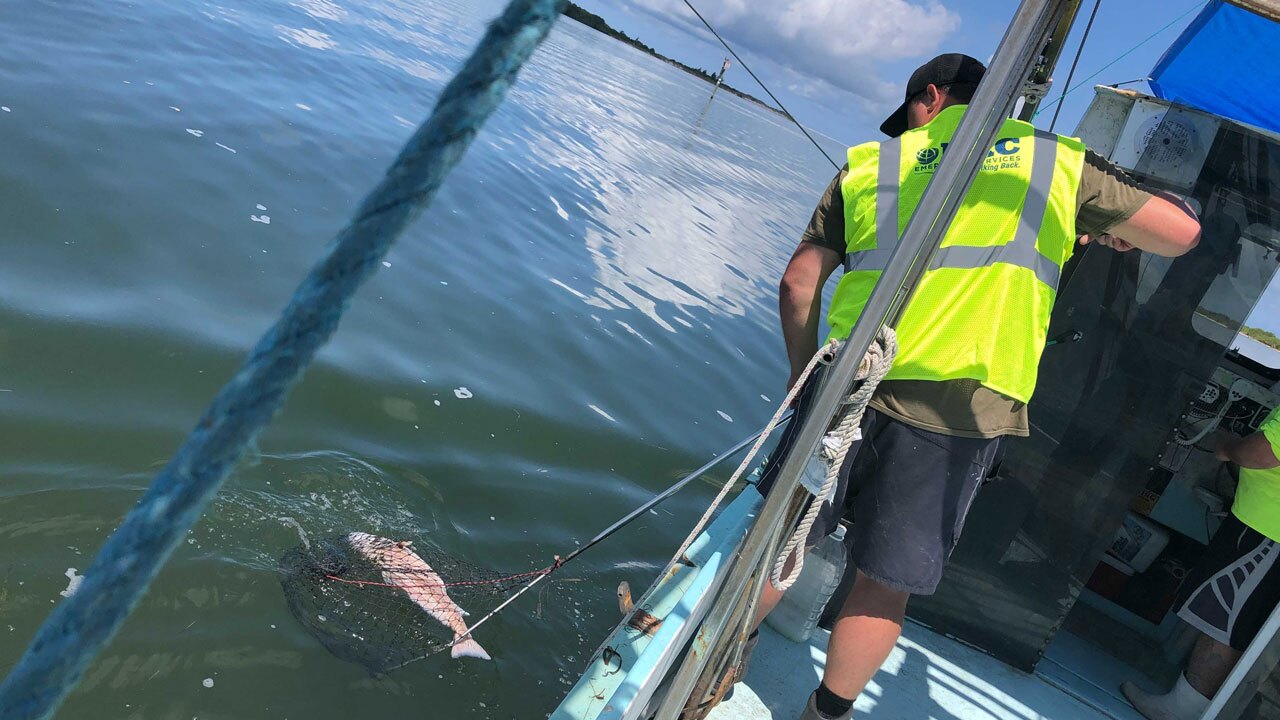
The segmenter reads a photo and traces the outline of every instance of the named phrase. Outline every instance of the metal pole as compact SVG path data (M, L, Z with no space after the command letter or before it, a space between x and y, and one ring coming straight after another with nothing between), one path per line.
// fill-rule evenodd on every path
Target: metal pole
M794 446L782 463L777 481L761 509L760 516L745 537L741 561L733 569L724 586L728 588L745 587L755 559L760 557L772 533L776 533L808 459L816 453L822 438L855 379L859 364L882 324L895 325L950 225L950 221L973 181L1031 71L1056 22L1066 8L1080 0L1023 0L1010 24L934 176L920 200L896 248L844 346L815 395L810 413L802 420ZM673 687L692 687L702 663L686 661L673 682ZM737 600L722 593L710 613L727 613L721 606Z
M775 525L772 529L758 521L752 526L718 595L705 617L701 628L668 688L654 720L677 720L695 687L711 686L714 682L698 682L708 666L715 669L709 662L728 639L724 632L744 600L748 600L749 619L754 620L754 608L769 572L766 560L781 549L783 524ZM794 523L804 508L794 487L790 499L787 518ZM704 638L711 638L710 642L700 647L699 642ZM766 502L782 494L772 492ZM749 591L754 592L757 597L745 597ZM752 573L760 573L753 582Z
M1057 63L1080 8L1081 0L1071 0L1063 11L1060 20L1056 25L1043 51L1043 62L1037 65L1030 78L1031 82L1041 84L1050 82L1053 70ZM1019 118L1029 122L1037 111L1047 94L1047 89L1045 96L1027 97L1025 102L1019 113ZM1069 78L1064 90L1070 85Z

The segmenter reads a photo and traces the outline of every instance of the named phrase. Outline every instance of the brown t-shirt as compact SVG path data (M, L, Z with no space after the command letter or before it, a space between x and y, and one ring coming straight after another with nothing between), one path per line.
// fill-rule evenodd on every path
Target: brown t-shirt
M871 402L872 407L903 422L932 431L962 437L994 437L1002 435L1029 436L1029 424L1026 405L982 386L977 380L962 379L947 381L895 380L882 382ZM1078 208L1076 223L1077 234L1102 235L1134 215L1151 196L1121 170L1094 152L1087 150L1077 198ZM837 175L826 189L801 240L829 248L843 256L845 252L845 229L841 184L847 171L847 165Z

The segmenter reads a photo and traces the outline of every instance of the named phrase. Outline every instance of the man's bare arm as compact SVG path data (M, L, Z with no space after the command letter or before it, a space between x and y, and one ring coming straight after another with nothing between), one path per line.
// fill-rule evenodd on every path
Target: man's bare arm
M1168 257L1175 257L1187 253L1197 245L1200 237L1200 224L1195 212L1183 201L1170 193L1158 192L1131 217L1112 228L1109 233L1131 246L1147 252Z
M1280 462L1269 440L1263 432L1256 432L1244 437L1219 436L1215 454L1219 460L1231 462L1243 468L1258 469L1268 469L1280 467Z
M818 349L817 333L821 312L821 292L828 278L841 263L840 254L828 248L809 242L801 242L790 260L779 287L779 308L784 339L792 372L787 385L788 389L794 384L798 376Z

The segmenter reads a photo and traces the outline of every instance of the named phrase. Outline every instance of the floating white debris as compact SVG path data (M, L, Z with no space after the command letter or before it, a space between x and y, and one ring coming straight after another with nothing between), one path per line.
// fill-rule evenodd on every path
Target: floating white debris
M435 406L439 407L440 405L441 407L441 401L437 399L433 401Z
M268 215L252 215L251 213L250 219L254 222L270 225L271 219Z
M84 576L77 575L77 569L73 567L69 567L64 574L69 580L68 587L59 593L63 597L70 597L77 590L84 580Z
M237 150L219 142L214 142L217 146L230 152L237 155Z
M729 422L733 422L732 417L723 411L717 410L718 415L726 421Z
M567 291L580 299L585 301L590 299L588 296L571 287L563 282L555 278L548 278L549 282Z
M202 685L206 688L211 688L215 685L213 678L209 677L211 678L206 678L202 681Z
M761 393L760 398L767 402L771 402L770 398L767 396Z
M551 201L555 207L556 213L563 219L568 220L569 217L567 212L562 207L554 196L548 196Z
M496 521L496 517L494 516L490 516L490 520L492 521Z
M311 107L303 103L295 103L295 107L302 110L307 111L311 111L312 109Z
M455 396L459 399L468 399L473 397L473 393L469 389L465 387L459 387L454 390Z
M400 124L406 127L415 127L415 123L401 116L393 114L393 118Z
M176 112L181 112L181 110L179 107L170 105L169 108L170 109Z
M383 260L382 265L387 268L389 268L393 265L388 261L384 261Z
M608 420L612 422L617 422L615 418L597 406L593 404L589 404L589 408Z
M444 286L448 286L449 283L446 281L440 281L440 284Z
M202 130L187 128L186 132L196 137L202 137L204 133Z
M10 108L7 106L0 106L0 110L7 113L12 112Z
M644 342L649 345L653 344L638 331L626 322L619 320L615 320L618 324L631 334L636 336ZM709 364L708 360L707 364Z
M267 207L261 204L256 204L255 206L257 210L262 211L266 211Z

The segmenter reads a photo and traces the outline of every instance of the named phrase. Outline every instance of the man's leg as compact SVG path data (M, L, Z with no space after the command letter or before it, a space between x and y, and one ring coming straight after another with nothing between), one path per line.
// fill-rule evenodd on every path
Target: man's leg
M886 587L859 572L854 585L833 628L828 650L823 682L830 691L843 698L855 700L889 655L900 634L909 594Z
M864 445L872 449L859 454L866 461L851 469L852 517L850 565L859 571L833 627L822 686L811 696L802 718L850 718L851 705L890 654L900 634L909 595L934 593L975 494L998 456L1000 439L963 438L943 435L902 423L868 409L871 425L863 425Z
M1210 702L1240 657L1242 653L1202 633L1195 646L1186 671L1179 676L1172 689L1162 694L1148 692L1128 681L1121 685L1122 693L1144 717L1150 720L1198 720L1209 706Z
M1201 635L1194 648L1185 674L1188 682L1197 692L1210 699L1216 694L1243 653L1206 635Z
M1280 599L1280 564L1276 560L1278 549L1276 543L1246 525L1232 513L1226 518L1206 549L1200 563L1189 575L1186 584L1190 591L1178 610L1179 617L1201 632L1184 673L1179 676L1172 689L1162 694L1148 692L1127 681L1121 687L1123 694L1144 716L1153 720L1193 720L1199 718L1242 655L1242 650L1255 636ZM1233 592L1222 592L1228 583Z
M758 631L760 625L779 603L784 595L784 591L776 589L770 580L766 580L762 595L758 603L753 627L753 631ZM785 577L791 573L795 562L795 553L793 553L784 566L782 576Z

